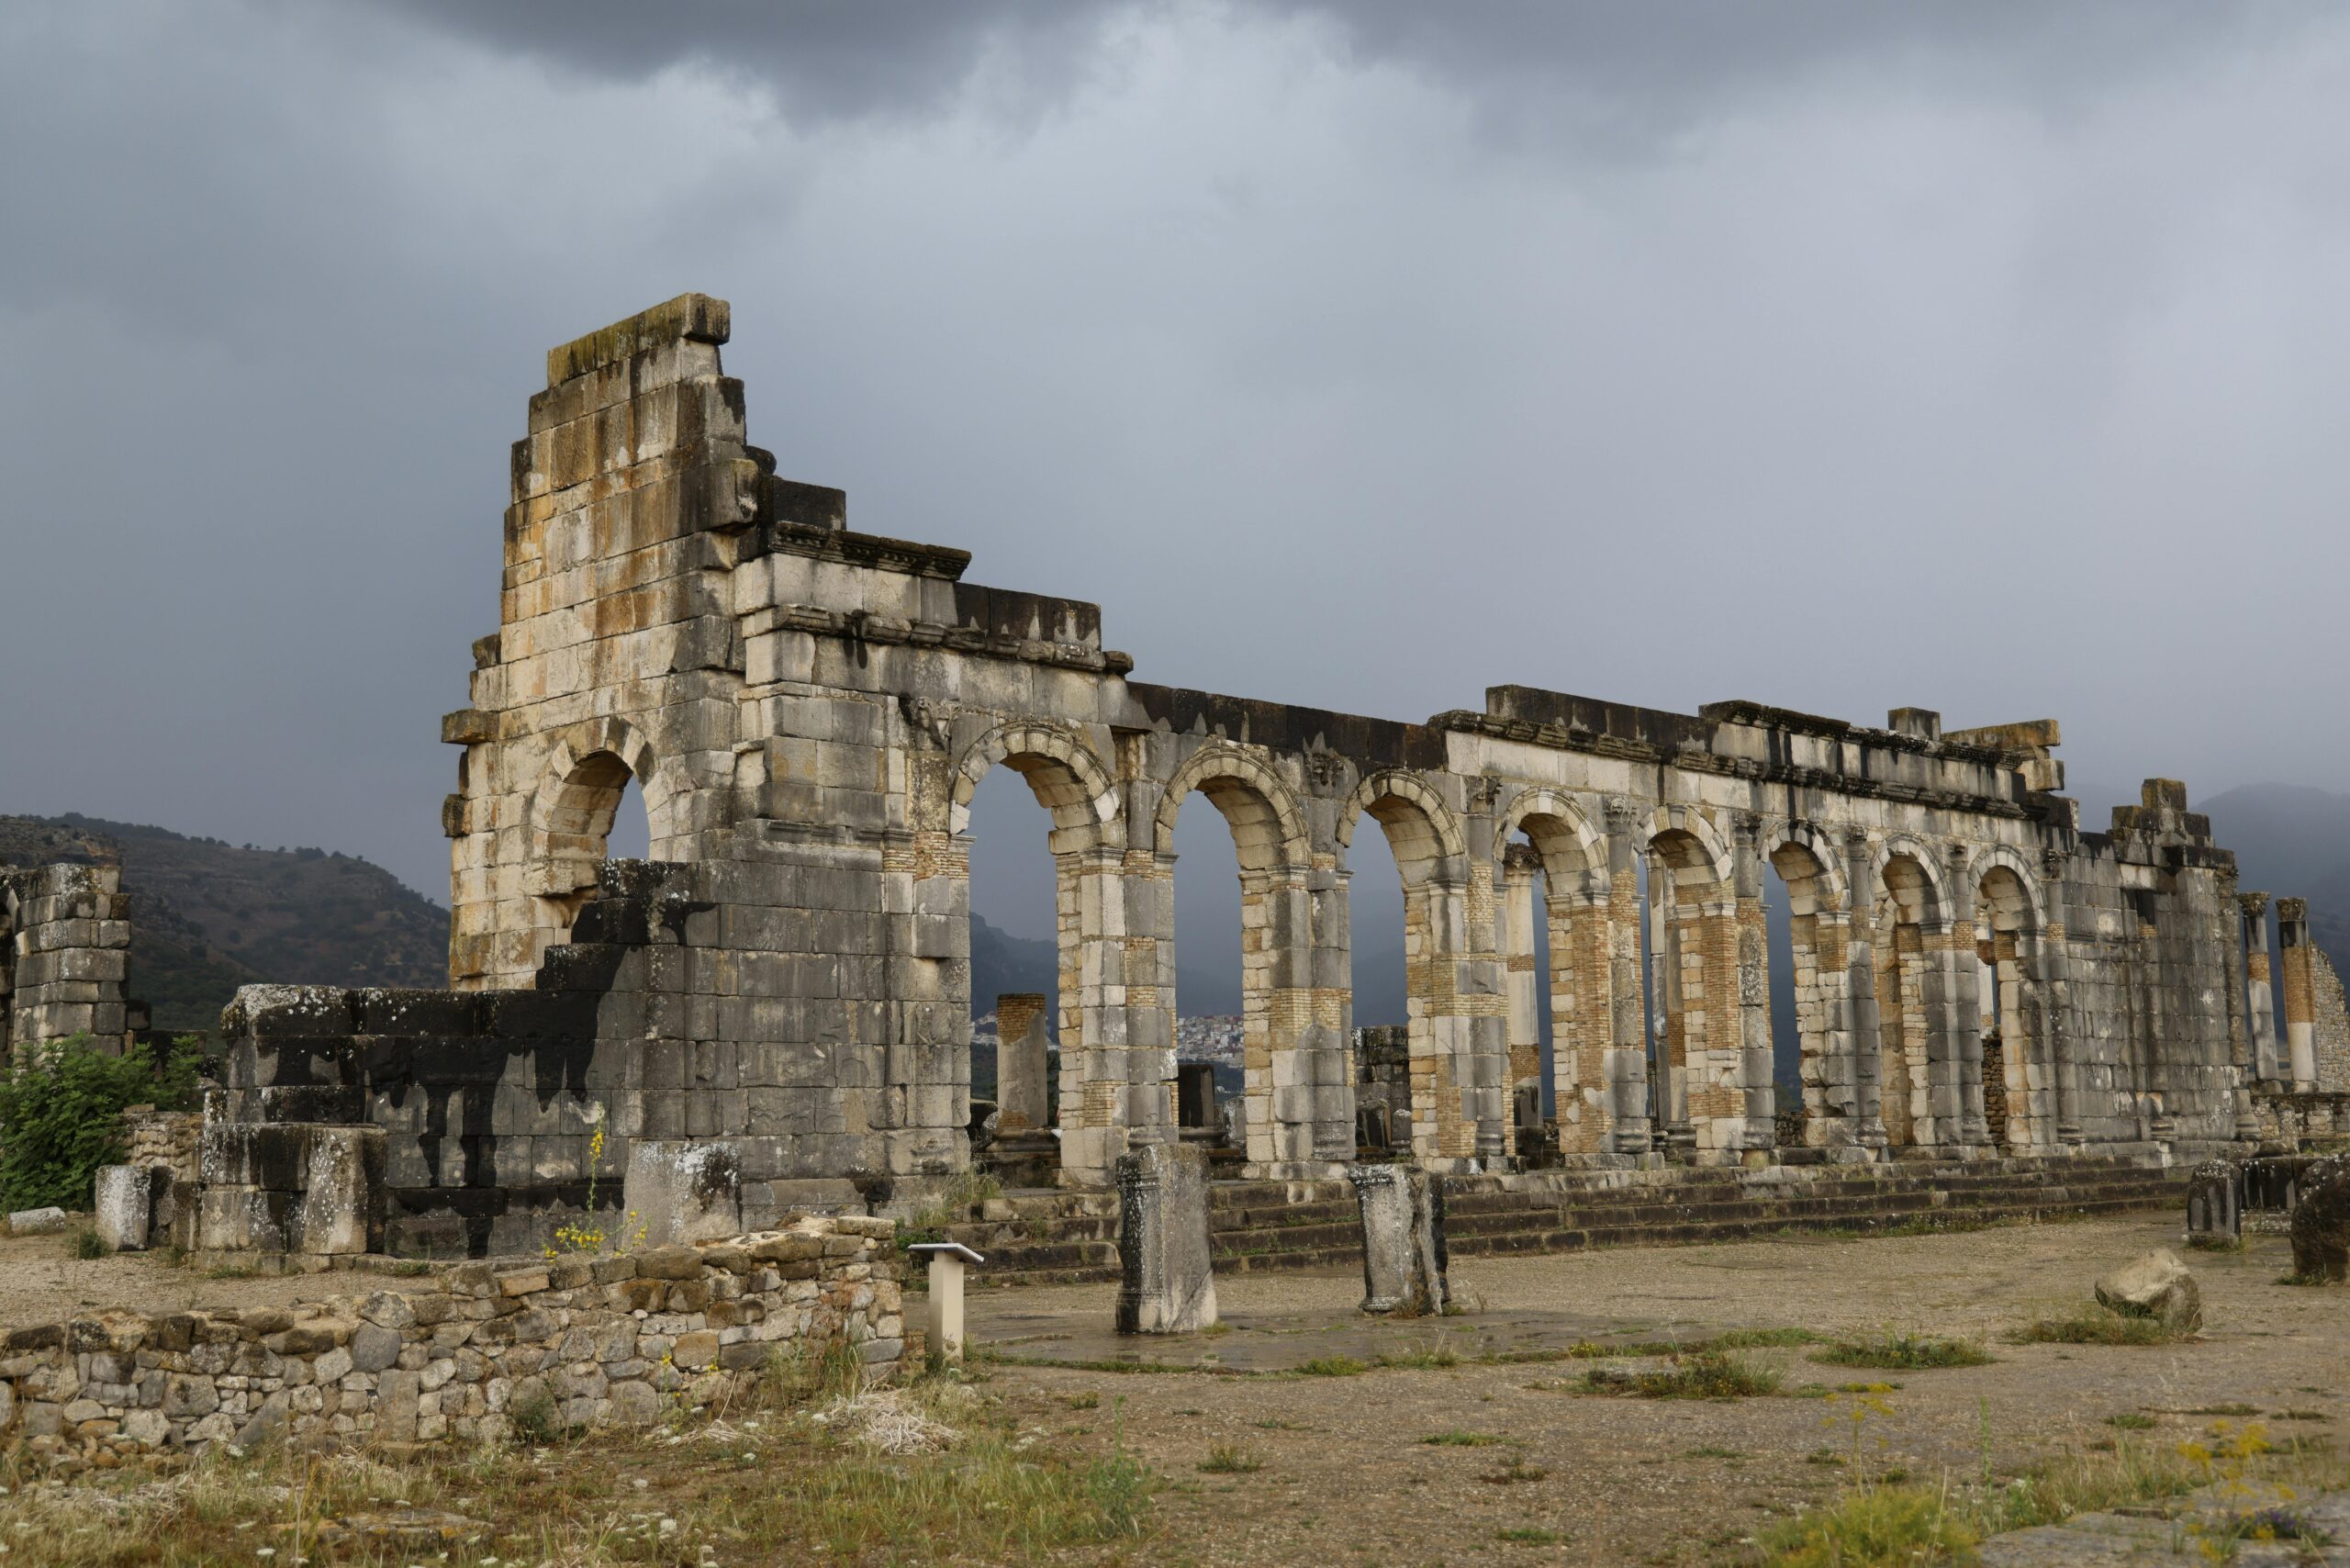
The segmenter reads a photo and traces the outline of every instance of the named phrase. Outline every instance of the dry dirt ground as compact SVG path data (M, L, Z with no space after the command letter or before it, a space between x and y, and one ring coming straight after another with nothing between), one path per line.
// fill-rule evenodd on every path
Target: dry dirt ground
M217 1275L168 1262L162 1253L126 1253L95 1260L75 1259L73 1229L88 1222L84 1215L61 1234L0 1238L0 1329L56 1323L93 1310L119 1308L151 1314L282 1306L338 1294L364 1294L393 1282L386 1275L341 1272L261 1276L241 1273Z
M2115 1438L2115 1415L2151 1417L2139 1440L2193 1439L2252 1409L2277 1438L2337 1433L2350 1410L2350 1293L2278 1285L2290 1257L2281 1239L2255 1238L2242 1254L2187 1253L2205 1293L2208 1329L2193 1343L2154 1347L2012 1345L1999 1336L2025 1320L2078 1306L2098 1272L2180 1237L2177 1217L2165 1215L1884 1239L1785 1238L1696 1248L1611 1249L1569 1257L1463 1259L1451 1278L1477 1308L1464 1316L1365 1329L1355 1311L1360 1277L1335 1274L1229 1276L1217 1288L1230 1333L1151 1342L1157 1361L1260 1371L1113 1372L1065 1362L1132 1351L1105 1332L1115 1286L1059 1287L979 1295L971 1308L974 1342L995 1349L990 1387L1046 1429L1091 1446L1120 1442L1172 1480L1158 1506L1158 1562L1377 1564L1558 1562L1688 1564L1739 1561L1770 1518L1826 1498L1851 1478L1904 1470L1915 1476L2016 1470L2043 1456ZM1790 1326L1833 1336L1891 1328L1982 1338L1997 1360L1986 1367L1863 1372L1813 1362L1802 1347L1745 1352L1786 1369L1786 1387L1890 1381L1873 1408L1852 1394L1707 1401L1600 1396L1578 1391L1587 1360L1373 1369L1338 1377L1272 1371L1338 1353L1361 1361L1437 1346L1562 1344L1617 1328L1644 1340ZM1220 1447L1262 1468L1237 1473L1202 1471Z

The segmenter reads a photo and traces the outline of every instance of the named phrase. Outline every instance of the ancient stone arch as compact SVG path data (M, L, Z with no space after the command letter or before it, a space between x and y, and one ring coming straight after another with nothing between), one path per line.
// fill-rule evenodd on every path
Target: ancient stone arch
M1362 778L1341 809L1335 835L1341 849L1348 846L1360 818L1367 812L1380 822L1406 885L1415 885L1466 865L1466 836L1457 815L1432 787L1409 769L1388 767Z
M1708 884L1728 886L1733 879L1732 853L1718 829L1704 814L1682 805L1658 805L1648 823L1647 842L1658 847L1673 870L1676 886L1695 890Z
M672 769L664 767L645 737L624 719L606 716L568 726L550 734L540 782L531 800L528 890L540 898L574 902L559 924L567 924L578 894L594 885L616 811L630 779L637 781L644 800L654 858L660 858L662 841L673 834L674 808L684 789Z
M1056 852L1092 846L1124 847L1125 834L1117 786L1110 772L1079 734L1062 726L1033 722L1001 723L967 746L957 763L950 792L948 831L958 834L968 831L971 801L987 771L997 765L1008 766L1023 775L1039 803L1053 814Z
M1497 876L1501 870L1502 851L1517 832L1524 831L1540 857L1554 899L1572 892L1591 900L1604 899L1607 890L1607 857L1606 843L1579 804L1569 796L1551 789L1537 787L1519 791L1495 819L1494 838Z
M1975 1031L1980 1048L1980 1080L1986 1136L1994 1146L2021 1150L2056 1144L2058 1060L2049 1014L2051 1002L2044 942L2046 922L2041 889L2027 860L2005 846L1977 852L1965 872L1975 890L1974 932L1976 1019L1961 1021Z
M1165 788L1154 819L1155 846L1159 856L1172 856L1174 826L1183 800L1195 790L1208 796L1230 825L1243 869L1261 871L1281 868L1302 868L1311 861L1310 838L1293 793L1277 771L1258 754L1229 743L1215 743L1197 750L1180 766Z

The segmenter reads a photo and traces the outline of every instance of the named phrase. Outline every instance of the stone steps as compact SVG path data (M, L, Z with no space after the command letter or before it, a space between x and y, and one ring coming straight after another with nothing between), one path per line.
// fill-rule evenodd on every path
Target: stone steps
M2084 1159L2042 1163L2023 1161L1817 1168L1802 1178L1707 1169L1639 1172L1540 1172L1528 1176L1457 1178L1447 1183L1448 1245L1455 1255L1564 1252L1595 1247L1731 1240L1785 1231L1875 1231L2050 1216L2101 1215L2169 1206L2182 1201L2177 1178L2162 1170L2104 1159ZM1211 1193L1211 1246L1221 1272L1360 1265L1360 1238L1352 1190L1343 1182L1219 1182ZM944 1233L989 1258L973 1278L988 1287L1111 1280L1118 1275L1115 1204L1099 1193L1013 1193L1015 1219L951 1225Z

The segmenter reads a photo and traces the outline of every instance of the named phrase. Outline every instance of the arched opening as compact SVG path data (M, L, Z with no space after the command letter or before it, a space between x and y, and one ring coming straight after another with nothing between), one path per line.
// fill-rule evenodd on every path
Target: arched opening
M1249 989L1251 950L1264 940L1262 889L1251 899L1248 869L1236 860L1237 834L1212 798L1185 800L1174 825L1173 926L1177 955L1175 1040L1178 1136L1189 1141L1225 1144L1225 1103L1248 1101L1250 1061L1257 1062L1259 1088L1270 1081L1270 1020L1261 990ZM1234 1145L1246 1148L1246 1125L1234 1126Z
M1405 921L1403 882L1384 834L1358 833L1350 849L1348 884L1353 1067L1358 1159L1388 1159L1411 1149L1413 1121Z
M1176 1029L1188 1015L1196 1039L1228 1031L1237 1015L1240 1103L1234 1123L1250 1176L1290 1177L1316 1173L1345 1155L1345 1114L1318 1092L1326 1079L1343 1071L1341 1020L1318 1021L1312 989L1314 927L1305 832L1288 785L1253 753L1218 744L1193 755L1169 786L1158 820L1158 853L1174 857L1175 909L1169 925L1179 955L1186 951L1178 927L1192 925L1192 937L1238 954L1237 986L1227 989L1213 965L1204 971L1208 1007L1237 1007L1237 1013L1206 1012L1189 1000L1184 980L1161 963L1162 1014ZM1228 832L1230 862L1203 836L1190 855L1176 854L1179 834L1189 839L1188 821L1208 819L1189 804L1192 794L1204 795ZM1237 861L1237 887L1214 899L1201 874ZM1207 1088L1194 1065L1191 1095L1193 1121L1204 1121Z
M1614 1104L1607 1080L1613 1032L1611 962L1602 846L1570 801L1538 790L1503 819L1496 904L1497 937L1507 991L1511 1119L1520 1157L1551 1157L1603 1151L1612 1147Z
M1009 1187L1050 1186L1058 1167L1057 1083L1062 1025L1062 935L1057 866L1050 848L1051 815L1040 819L1033 778L1001 767L982 775L971 795L967 832L969 913L970 1114L968 1123L978 1159Z
M1740 1087L1737 948L1731 893L1707 845L1688 828L1668 827L1653 832L1647 847L1644 900L1651 1078L1662 1141L1667 1149L1685 1156L1699 1148L1731 1148L1743 1131L1746 1100Z
M1928 923L1941 918L1933 884L1920 863L1911 855L1897 854L1884 867L1874 932L1880 1041L1881 1109L1889 1147L1928 1146L1937 1141L1933 1097L1933 1007L1940 1002L1940 984L1930 981L1926 934Z
M610 750L597 750L576 761L543 806L538 834L539 868L543 896L551 912L549 941L561 941L594 891L601 865L609 858L649 858L651 833L643 790L626 761Z
M2037 926L2028 890L2014 869L1993 865L1978 883L1976 946L1978 1017L1973 1021L1982 1039L1983 1103L1988 1140L1994 1148L2026 1149L2047 1141L2042 1129L2053 1126L2053 1093L2039 1018L2042 1010L2038 963Z
M1854 1088L1848 1056L1843 943L1838 892L1825 864L1808 845L1791 839L1780 844L1766 857L1766 927L1770 944L1771 1010L1774 1082L1780 1089L1781 1142L1806 1147L1845 1147L1854 1141Z
M1402 903L1404 990L1404 1047L1412 1154L1420 1160L1458 1168L1480 1156L1481 1116L1490 1120L1490 1137L1497 1143L1505 1137L1505 1092L1496 1082L1491 1103L1482 1100L1467 1064L1476 1047L1475 1021L1459 1003L1459 966L1467 946L1467 870L1454 830L1440 826L1436 813L1444 809L1424 784L1404 773L1375 775L1360 786L1348 812L1360 813L1341 827L1349 845L1363 841L1365 821L1376 823L1393 864ZM1504 1053L1507 1020L1492 1017L1494 1049ZM1361 894L1370 873L1359 872L1348 882L1350 899ZM1365 1036L1365 1051L1374 1048L1374 1036Z

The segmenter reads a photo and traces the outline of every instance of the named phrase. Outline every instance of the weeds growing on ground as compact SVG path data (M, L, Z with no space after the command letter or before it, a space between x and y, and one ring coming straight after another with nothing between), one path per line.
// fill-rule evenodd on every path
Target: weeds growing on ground
M1505 1442L1503 1439L1487 1434L1455 1429L1435 1434L1421 1439L1424 1445L1458 1447L1476 1447L1495 1446Z
M1343 1354L1314 1358L1303 1362L1296 1370L1300 1375L1322 1377L1339 1377L1359 1375L1369 1370L1366 1363Z
M1234 1445L1219 1444L1211 1447L1205 1459L1199 1462L1197 1469L1205 1473L1236 1474L1253 1473L1263 1469L1263 1462L1247 1450Z
M1876 1335L1839 1339L1812 1354L1812 1361L1834 1365L1909 1371L1978 1366L1993 1360L1975 1341L1887 1330Z
M2093 1302L2082 1305L2065 1316L2040 1318L2011 1332L2008 1337L2012 1343L2048 1343L2147 1346L2175 1343L2193 1338L2193 1329L2173 1327L2155 1317L2121 1315Z
M1733 1352L1701 1350L1673 1356L1662 1366L1625 1371L1596 1367L1585 1374L1583 1386L1586 1393L1628 1393L1645 1398L1739 1398L1777 1394L1784 1377L1781 1372Z

